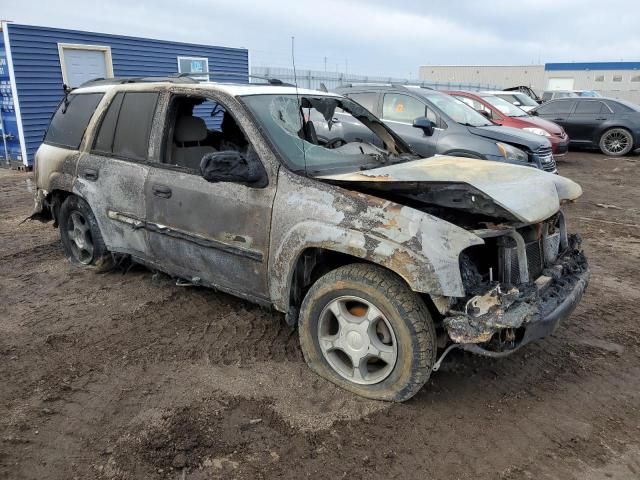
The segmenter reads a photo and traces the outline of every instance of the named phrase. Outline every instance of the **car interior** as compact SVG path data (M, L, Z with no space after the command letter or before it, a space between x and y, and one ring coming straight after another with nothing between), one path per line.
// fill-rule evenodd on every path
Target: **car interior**
M176 96L172 101L170 107L168 132L163 163L199 171L202 158L209 153L228 151L235 151L245 155L250 145L244 134L231 114L221 105L214 101L203 97L183 96Z

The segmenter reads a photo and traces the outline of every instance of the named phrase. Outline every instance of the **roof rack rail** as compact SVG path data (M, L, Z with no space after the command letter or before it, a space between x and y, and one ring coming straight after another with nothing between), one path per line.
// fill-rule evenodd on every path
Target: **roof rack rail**
M220 77L240 77L252 79L253 78L266 81L269 85L280 86L294 86L293 84L284 82L276 78L270 78L261 76L249 75L237 72L230 72L208 71L209 72L187 73L178 73L165 76L161 76L155 77L151 76L147 77L126 77L96 78L82 83L80 87L128 84L135 83L167 82L172 83L198 83L197 76L210 75Z
M164 77L123 77L101 78L92 79L81 84L80 87L107 85L116 85L134 83L168 82L175 83L197 83L197 81L190 77L162 76Z
M250 79L254 78L266 81L269 85L286 86L295 86L292 84L284 82L280 79L241 73L233 72L207 71L209 72L193 73L182 73L176 74L176 78L191 78L200 76L205 75L210 75L220 77L225 77L223 76L232 77L245 77Z
M363 87L370 86L385 87L408 88L408 87L415 88L421 88L425 89L434 90L434 88L426 85L424 83L418 84L414 84L399 82L355 82L353 83L348 83L340 85L340 87Z

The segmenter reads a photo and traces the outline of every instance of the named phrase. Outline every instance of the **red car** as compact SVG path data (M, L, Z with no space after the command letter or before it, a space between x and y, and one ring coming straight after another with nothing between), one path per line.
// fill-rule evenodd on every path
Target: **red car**
M494 95L479 92L457 91L447 91L448 94L460 100L486 116L496 124L522 129L528 132L545 136L551 143L554 156L560 156L566 154L568 150L569 138L563 128L553 122L529 115L521 109Z

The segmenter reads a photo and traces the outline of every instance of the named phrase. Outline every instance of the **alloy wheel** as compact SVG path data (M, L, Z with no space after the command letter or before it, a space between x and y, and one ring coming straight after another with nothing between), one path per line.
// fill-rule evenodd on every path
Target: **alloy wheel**
M383 381L393 371L398 355L398 347L394 331L390 323L382 312L370 302L357 296L344 296L334 299L326 305L321 313L318 325L318 339L321 352L331 367L342 377L352 382L360 384L374 384Z
M94 246L90 228L88 221L82 213L76 210L70 214L67 224L67 233L69 237L72 253L77 261L85 265L90 264L93 258L94 250Z

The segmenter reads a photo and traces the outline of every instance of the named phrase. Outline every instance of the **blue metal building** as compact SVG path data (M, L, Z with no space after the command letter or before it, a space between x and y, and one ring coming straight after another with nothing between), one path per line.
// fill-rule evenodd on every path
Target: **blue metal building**
M223 79L248 83L249 67L248 50L244 49L176 42L18 24L2 21L0 41L0 127L2 138L0 145L0 166L15 165L32 166L34 154L41 142L49 121L63 94L62 84L75 87L87 80L117 76L161 76L179 73L188 73L198 79L209 80L208 71L220 71L234 75Z

